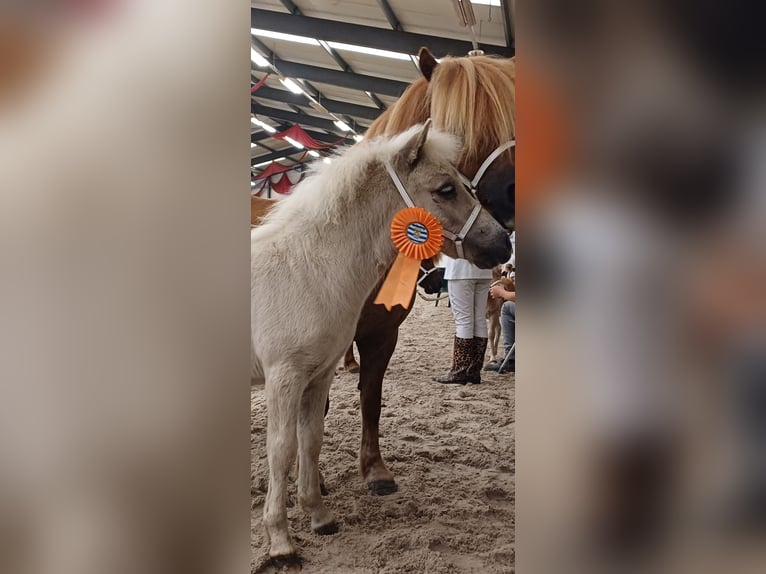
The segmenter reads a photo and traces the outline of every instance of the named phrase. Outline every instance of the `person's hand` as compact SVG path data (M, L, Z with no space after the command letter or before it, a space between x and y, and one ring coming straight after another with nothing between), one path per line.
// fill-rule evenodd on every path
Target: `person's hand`
M506 291L503 285L499 284L495 285L490 288L490 295L494 298L504 298L502 294Z

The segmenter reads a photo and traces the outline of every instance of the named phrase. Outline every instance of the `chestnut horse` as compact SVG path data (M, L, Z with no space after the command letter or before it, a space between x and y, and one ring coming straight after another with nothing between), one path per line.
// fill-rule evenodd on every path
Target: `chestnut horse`
M261 198L251 194L251 227L259 225L262 219L277 202L279 200Z
M485 56L445 58L439 64L427 48L420 49L420 66L423 77L408 87L396 104L381 115L367 130L365 137L374 137L381 134L392 135L431 118L435 127L461 137L464 144L457 162L458 171L473 180L484 163L495 151L515 138L515 60ZM399 327L411 311L397 306L388 313L382 306L373 305L377 288L366 303L357 327L355 338L360 356L360 376L359 385L362 415L362 437L359 461L361 475L373 493L381 495L393 493L397 488L394 476L384 463L379 448L379 425L383 378L397 342ZM478 200L506 228L513 229L515 216L515 176L512 151L509 147L497 157L473 186ZM352 347L346 354L345 365L349 371L355 364ZM430 286L435 292L439 286Z

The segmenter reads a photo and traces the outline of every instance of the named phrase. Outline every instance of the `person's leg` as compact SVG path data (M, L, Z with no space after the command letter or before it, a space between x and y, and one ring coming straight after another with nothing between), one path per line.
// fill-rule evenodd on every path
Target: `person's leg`
M481 371L486 353L488 332L486 317L488 293L492 281L488 279L472 280L473 292L473 332L474 336L471 354L471 363L468 369L468 382L476 384L481 382Z
M515 342L515 302L507 301L502 305L500 320L503 334L504 350L504 358L511 349ZM515 372L515 357L512 357L505 365L503 372ZM484 370L498 371L503 361L495 363L491 363L486 366Z
M451 303L451 307L455 322L455 330L457 338L466 339L472 339L474 335L473 331L474 327L473 322L473 291L472 280L459 279L461 280L451 280L448 285L448 290Z
M470 363L470 357L473 335L473 289L470 280L450 280L448 286L452 310L455 321L456 333L453 346L453 358L452 367L448 373L433 378L437 382L447 384L467 384L467 370Z
M515 302L511 301L506 301L501 308L501 326L503 334L504 344L504 351L507 353L513 345L515 341Z

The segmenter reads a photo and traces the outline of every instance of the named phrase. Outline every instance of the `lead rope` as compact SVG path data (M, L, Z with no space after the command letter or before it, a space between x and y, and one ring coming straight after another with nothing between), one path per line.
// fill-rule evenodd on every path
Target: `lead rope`
M419 297L423 300L431 302L439 301L450 298L448 293L444 293L431 297L420 292L420 290L415 291Z
M449 297L449 293L437 293L435 297L430 297L425 294L420 292L420 290L416 290L417 295L422 299L430 302L439 301ZM421 264L420 269L422 273L422 277L418 280L417 285L422 288L421 282L425 280L431 273L438 271L439 267L434 267L428 270L426 270Z

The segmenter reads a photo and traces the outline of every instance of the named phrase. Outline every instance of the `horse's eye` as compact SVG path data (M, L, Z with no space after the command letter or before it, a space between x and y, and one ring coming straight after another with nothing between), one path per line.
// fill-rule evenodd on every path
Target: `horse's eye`
M448 198L455 196L456 192L455 186L451 183L446 183L439 188L435 191L442 197Z

